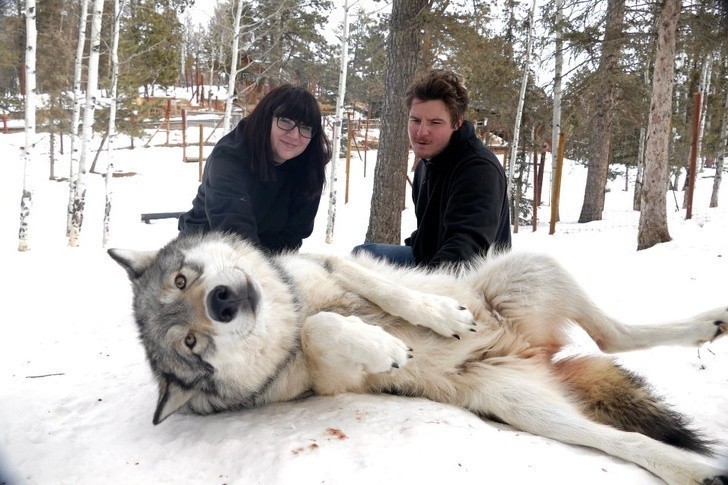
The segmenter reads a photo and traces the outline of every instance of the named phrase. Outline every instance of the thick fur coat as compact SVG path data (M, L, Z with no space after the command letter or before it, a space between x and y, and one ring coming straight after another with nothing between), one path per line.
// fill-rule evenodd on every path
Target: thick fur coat
M518 429L569 443L591 447L640 465L671 484L700 483L728 483L728 463L712 454L711 443L689 428L687 419L662 404L640 377L616 365L609 353L665 345L698 345L728 334L728 307L720 307L680 321L627 326L604 314L557 262L542 255L518 253L492 254L465 267L431 271L396 267L363 255L348 258L320 255L286 254L270 257L236 236L211 233L180 237L158 251L143 252L112 249L108 253L125 268L134 288L134 311L139 333L160 390L154 421L155 425L180 409L202 414L245 408L317 394L349 392L387 392L421 397L466 408L481 416L502 421ZM569 343L568 330L573 324L582 327L601 349L601 354L561 358L556 354Z

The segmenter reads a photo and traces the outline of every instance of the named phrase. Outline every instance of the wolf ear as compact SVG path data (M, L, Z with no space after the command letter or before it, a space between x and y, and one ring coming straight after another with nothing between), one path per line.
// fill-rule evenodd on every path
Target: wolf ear
M164 377L164 381L160 384L160 393L157 407L154 414L153 420L153 424L156 425L160 423L172 414L176 412L190 400L194 394L194 390L185 389L174 383L169 381L170 380Z
M127 272L130 279L133 280L141 277L144 273L151 265L156 258L158 251L138 251L112 248L107 251L110 257L122 266Z

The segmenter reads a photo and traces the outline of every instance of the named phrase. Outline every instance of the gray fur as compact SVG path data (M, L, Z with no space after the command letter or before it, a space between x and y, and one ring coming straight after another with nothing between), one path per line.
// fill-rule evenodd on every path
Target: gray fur
M721 337L727 332L728 311L725 306L682 320L652 325L626 326L603 313L559 264L546 256L518 253L492 254L460 269L424 270L391 266L363 255L347 257L294 254L267 256L248 243L227 233L179 237L156 253L112 250L108 253L125 268L134 288L134 311L141 339L160 389L154 424L181 409L203 414L301 398L311 393L328 394L343 392L395 392L462 406L482 416L493 416L519 429L565 442L596 448L644 467L670 483L698 483L726 473L727 467L709 456L708 443L686 427L686 420L648 393L645 381L624 373L607 355L585 356L576 361L559 363L554 356L568 343L567 328L574 323L581 326L606 353L666 344L695 345ZM254 312L241 308L228 323L211 318L205 302L211 289L248 284L241 293L255 295ZM632 396L628 407L615 396L622 391ZM601 393L609 397L594 404L587 396ZM607 408L592 411L607 401Z

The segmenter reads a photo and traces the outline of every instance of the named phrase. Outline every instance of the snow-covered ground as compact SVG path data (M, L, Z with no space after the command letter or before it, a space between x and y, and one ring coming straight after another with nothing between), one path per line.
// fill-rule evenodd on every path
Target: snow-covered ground
M467 411L425 400L391 396L345 395L272 405L261 409L204 417L176 414L155 428L151 422L157 396L131 314L131 293L125 273L106 254L101 245L104 197L102 176L89 173L87 203L79 248L66 248L65 230L68 183L48 181L48 138L40 142L40 156L30 173L34 191L30 223L30 252L16 252L23 167L19 156L24 134L0 135L0 150L3 154L0 201L9 222L0 236L0 257L9 277L4 286L4 341L0 363L0 483L65 484L129 483L282 484L469 483L661 483L641 468L587 448L566 445L477 418ZM580 280L595 300L616 317L635 322L671 319L726 303L728 191L723 187L720 208L708 209L712 170L702 172L697 185L693 218L686 221L669 196L669 228L674 241L636 252L638 214L631 210L632 192L623 192L624 179L611 182L603 221L577 225L586 174L582 167L569 165L563 177L561 219L553 236L548 235L549 206L540 208L543 222L535 233L525 226L514 237L514 248L542 251L554 255ZM176 235L176 221L140 222L141 213L187 210L198 184L196 163L182 163L182 149L153 145L149 148L119 149L115 152L117 170L137 174L113 179L111 246L155 249ZM726 445L728 424L728 343L727 339L699 349L669 347L620 355L624 365L641 372L679 410L694 417L695 424ZM338 167L338 204L333 244L325 244L328 193L323 198L314 234L304 243L303 251L346 253L365 238L376 153L369 152L366 179L361 159L353 156L348 204L344 205L345 160ZM410 200L403 214L403 235L415 227ZM67 154L55 173L67 175Z

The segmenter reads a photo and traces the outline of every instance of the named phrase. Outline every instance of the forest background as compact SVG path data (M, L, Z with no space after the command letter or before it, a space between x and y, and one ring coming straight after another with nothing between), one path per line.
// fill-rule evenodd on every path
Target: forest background
M226 86L230 80L231 60L235 59L234 100L238 112L246 113L269 88L286 82L306 86L319 98L326 114L333 114L340 88L342 42L332 42L326 34L329 18L346 6L349 15L344 106L361 116L382 119L382 135L367 240L400 242L399 212L390 210L404 194L407 141L403 125L407 120L401 102L402 88L417 73L433 67L452 68L465 78L471 97L469 116L488 145L518 145L508 169L514 201L514 223L525 223L532 217L531 201L516 200L539 176L531 173L531 158L554 151L558 133L564 132L566 156L586 165L589 170L580 223L601 219L606 181L635 167L635 210L643 203L641 189L645 162L661 164L660 184L677 183L696 146L699 167L716 165L716 195L728 142L728 36L716 1L562 0L540 4L510 0L404 0L366 2L382 8L365 10L359 1L291 0L218 2L206 23L187 14L194 0L127 0L120 2L116 130L132 137L142 137L150 119L159 119L164 108L159 99L171 85L188 87L195 104L219 105L205 85ZM34 9L37 31L36 91L42 100L37 111L37 130L55 136L72 132L74 61L79 34L80 0L39 1ZM22 117L26 95L26 2L19 0L0 1L0 108L5 117ZM664 135L670 146L663 158L647 156L658 77L666 72L670 89L667 122L651 129ZM111 33L114 23L114 1L106 0L101 24L98 71L98 86L107 93L112 79ZM670 8L675 26L671 73L660 64L662 33ZM93 129L102 134L107 128L110 109L98 98ZM690 131L697 112L699 116L699 140ZM665 227L655 242L670 240ZM566 70L560 68L557 54L566 59ZM239 12L238 36L233 26ZM703 94L697 107L695 93Z

